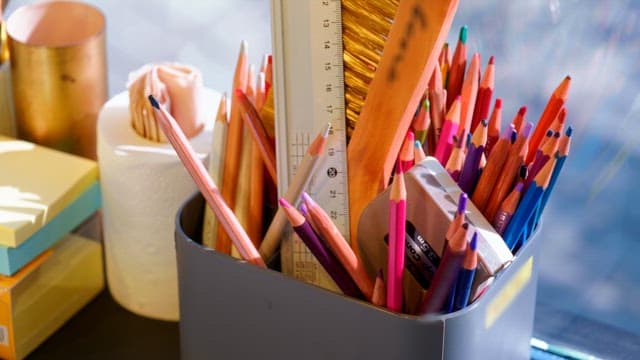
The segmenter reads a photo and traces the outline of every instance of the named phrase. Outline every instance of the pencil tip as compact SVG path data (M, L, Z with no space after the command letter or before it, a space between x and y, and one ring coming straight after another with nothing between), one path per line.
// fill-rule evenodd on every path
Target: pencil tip
M521 132L522 136L526 137L530 137L529 136L533 128L533 123L531 122L527 122L524 126Z
M459 197L459 199L457 211L458 214L463 215L466 210L467 203L468 199L468 195L464 192L462 192Z
M470 248L472 251L476 251L477 247L477 242L478 234L476 230L473 235L470 242Z
M381 278L379 279L384 280L384 272L382 268L381 267L378 271L377 276L377 278Z
M467 26L465 25L463 25L460 30L459 36L459 40L462 44L466 44L467 38L467 31L468 33Z
M489 62L487 62L491 65L495 64L494 63L494 56L492 55L491 57L490 55Z
M566 129L565 134L566 136L571 137L572 135L573 130L571 126L570 126Z
M500 98L496 98L494 107L497 108L502 108L502 99Z
M241 42L240 53L242 54L246 54L248 46L248 44L246 40L242 40Z
M149 95L148 98L152 106L153 107L157 109L161 109L159 108L159 104L153 95Z
M419 140L415 140L414 143L414 148L418 148L422 146L421 142Z
M306 217L308 216L308 209L305 203L301 203L299 209L303 216Z
M515 190L519 192L522 191L524 184L523 182L518 182L515 187Z
M572 79L570 75L566 75L565 79L568 81L571 81Z
M291 206L291 204L284 198L280 198L278 201L279 205L283 207L284 208L290 208Z
M518 113L519 116L524 116L526 114L527 110L527 106L523 106L519 108Z
M310 204L310 205L314 203L313 199L310 197L308 193L304 192L302 192L301 196L304 203L306 204Z

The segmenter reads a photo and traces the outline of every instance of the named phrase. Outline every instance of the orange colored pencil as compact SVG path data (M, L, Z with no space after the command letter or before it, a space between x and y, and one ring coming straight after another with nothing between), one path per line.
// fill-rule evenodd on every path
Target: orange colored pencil
M531 163L535 155L535 152L547 131L565 103L568 96L569 89L570 87L571 77L567 75L553 92L538 122L529 142L529 150L526 159L526 163Z
M420 142L421 141L416 140L414 143L414 161L416 165L426 158L426 155L424 151L423 146Z
M442 128L444 122L446 102L446 91L443 87L443 82L441 74L437 69L435 69L430 80L428 91L428 95L430 107L431 128L432 130L428 132L428 154L435 154L436 145L440 136Z
M240 164L243 133L243 123L240 106L237 103L237 101L231 101L230 117L228 130L224 163L223 178L221 189L222 196L230 208L235 208L238 179ZM238 89L245 90L247 85L248 77L247 46L246 41L242 41L233 79L233 89ZM216 244L216 251L226 254L229 254L231 250L231 243L229 238L222 228L218 228L218 234Z
M359 260L347 241L342 235L327 213L304 191L301 195L311 221L315 229L350 275L366 299L372 299L374 288L374 284L366 271L363 263Z
M384 274L382 269L380 269L376 277L373 293L371 300L372 304L382 307L386 307L386 286L384 280Z
M521 133L522 127L525 121L526 116L527 108L526 106L521 106L523 107L520 107L517 113L512 121L513 126L517 133Z
M499 209L493 219L492 224L497 233L501 235L503 234L513 214L516 210L521 197L524 183L519 181L514 188L501 204Z
M454 181L458 182L461 173L464 162L465 156L465 150L463 145L464 141L456 136L458 135L454 135L455 146L452 151L450 156L446 163L445 168Z
M502 115L502 101L499 97L495 101L494 107L491 116L489 120L487 131L487 143L485 149L485 154L489 155L493 147L498 140L500 136L501 125Z
M564 125L566 121L567 109L563 107L559 112L558 114L550 126L550 129L558 133L563 133L563 131Z
M496 181L491 195L483 212L487 219L494 219L495 215L503 201L509 193L513 187L521 166L524 164L524 158L527 152L527 145L530 134L533 127L532 123L529 122L523 126L522 131L519 133L515 142L510 148L508 156L501 173Z
M479 53L474 53L471 60L468 70L465 77L461 91L461 108L460 127L458 130L458 134L460 137L471 132L471 125L475 107L480 79L480 57Z
M530 165L528 169L527 177L525 183L525 189L527 188L537 174L542 168L546 163L550 159L554 156L558 147L560 136L560 132L553 132L553 130L549 129L548 133L544 140L541 144L541 146L536 152L534 159Z
M438 61L439 65L439 69L436 68L435 70L440 70L441 79L445 79L444 83L446 87L446 78L447 79L450 67L451 59L449 48L449 44L445 42L441 50Z
M248 126L255 141L259 148L266 168L273 181L277 181L276 167L275 152L275 148L273 143L267 134L259 114L244 92L240 89L236 89L235 95L243 110L243 118Z
M420 141L421 143L425 142L431 120L430 111L430 104L428 99L425 95L421 101L418 111L412 123L411 127L414 131L415 139Z
M487 119L489 115L495 80L495 70L494 57L491 56L485 70L479 87L471 125L471 131L473 132L479 123L483 120Z
M487 163L481 175L471 198L473 202L480 211L483 212L488 202L495 183L497 180L509 155L509 150L511 146L511 134L516 132L511 123L500 138L496 143L493 149L487 159Z
M448 73L446 86L447 92L447 109L450 109L456 97L461 95L461 91L466 68L467 56L467 47L466 43L467 39L467 26L462 26L460 30L458 40L451 62Z

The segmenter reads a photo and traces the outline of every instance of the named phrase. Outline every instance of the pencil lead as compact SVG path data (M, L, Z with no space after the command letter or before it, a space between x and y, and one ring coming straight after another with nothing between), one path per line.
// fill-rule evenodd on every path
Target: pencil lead
M422 145L419 140L415 140L414 143L414 148L418 148L422 146Z
M457 214L463 215L465 213L467 204L468 196L466 193L462 192L459 197L457 210Z
M282 206L284 208L290 208L291 206L291 204L284 198L280 198L278 201L281 207Z
M502 98L496 98L494 108L502 108Z
M315 203L314 201L307 192L302 192L301 196L305 204L314 205Z
M566 136L571 137L572 135L573 130L571 126L570 126L566 129L565 134Z
M469 223L466 222L462 224L462 228L466 230L468 230L469 226Z
M462 44L466 44L467 38L467 26L465 25L463 25L460 30L459 35L459 40Z
M530 135L532 131L533 127L533 123L531 122L527 122L524 126L521 132L521 133L523 136L528 138Z
M148 98L150 102L153 107L159 110L160 109L159 104L153 95L149 95Z
M301 203L299 209L301 213L304 217L308 217L308 209L305 203Z
M488 63L492 65L494 64L494 56L492 56L494 55L490 56Z
M470 250L475 251L477 248L477 242L478 234L476 230L472 236L472 237L469 244L470 248Z

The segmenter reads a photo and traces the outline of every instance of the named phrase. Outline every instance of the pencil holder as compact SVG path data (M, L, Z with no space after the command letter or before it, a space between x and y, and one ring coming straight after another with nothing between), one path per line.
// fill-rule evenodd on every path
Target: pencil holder
M205 202L199 193L187 200L177 214L175 234L181 318L180 327L181 353L183 359L239 358L286 359L461 359L529 359L529 344L533 325L538 267L539 240L533 239L520 248L513 262L496 277L494 282L478 300L464 309L450 314L415 316L394 313L359 300L331 292L270 270L264 270L202 246L200 236Z

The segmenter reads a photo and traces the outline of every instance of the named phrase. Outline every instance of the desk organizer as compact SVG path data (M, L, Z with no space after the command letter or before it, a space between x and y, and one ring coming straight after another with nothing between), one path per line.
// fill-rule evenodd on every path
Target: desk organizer
M178 271L181 321L180 334L182 359L234 358L289 359L480 359L529 359L529 343L532 332L538 271L538 240L528 241L519 251L511 265L500 273L484 295L463 310L451 314L416 316L393 313L365 302L328 291L292 278L275 271L262 269L203 247L200 240L204 201L198 193L187 200L177 214L175 235Z

